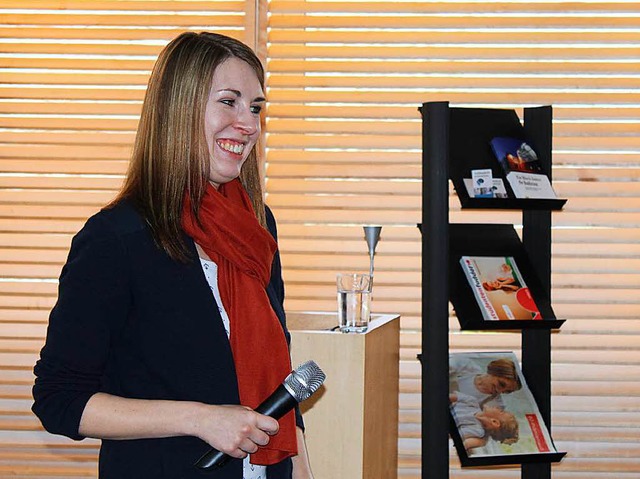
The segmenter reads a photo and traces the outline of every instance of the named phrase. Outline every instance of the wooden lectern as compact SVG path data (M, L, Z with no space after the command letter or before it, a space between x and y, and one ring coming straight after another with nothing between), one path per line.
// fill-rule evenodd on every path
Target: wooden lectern
M331 330L337 325L337 315L333 313L287 313L287 324L292 336L292 364L294 368L308 359L314 360L326 374L327 378L321 388L309 399L300 404L307 431L306 438L312 468L316 479L397 479L399 366L399 317L395 315L374 315L366 333L343 333Z

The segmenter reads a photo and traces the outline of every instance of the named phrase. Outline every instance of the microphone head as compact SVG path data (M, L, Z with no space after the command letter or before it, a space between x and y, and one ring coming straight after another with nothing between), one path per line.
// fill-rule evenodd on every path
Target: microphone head
M284 380L284 385L287 389L299 403L307 399L320 388L326 377L325 373L321 369L312 359L302 364L295 370L290 373Z

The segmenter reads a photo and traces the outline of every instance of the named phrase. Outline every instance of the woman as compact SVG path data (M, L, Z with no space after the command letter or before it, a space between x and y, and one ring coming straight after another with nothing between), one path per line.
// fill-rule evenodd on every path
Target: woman
M189 478L203 475L192 464L212 446L236 459L208 476L229 479L311 478L299 411L289 413L279 421L252 411L291 372L283 304L284 296L274 218L263 202L256 145L260 135L260 112L264 104L264 70L251 49L231 38L211 33L184 33L167 45L154 67L144 102L130 168L122 190L112 205L93 216L76 236L61 275L58 300L51 314L47 340L35 369L34 410L48 431L77 439L93 437L102 439L99 464L100 478Z

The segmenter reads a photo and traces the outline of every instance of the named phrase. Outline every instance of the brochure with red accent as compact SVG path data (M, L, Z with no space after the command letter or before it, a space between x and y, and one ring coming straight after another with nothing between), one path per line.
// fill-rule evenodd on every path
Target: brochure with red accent
M536 320L543 318L519 270L513 257L509 256L500 257L486 256L461 256L460 263L477 301L484 319L488 321L501 320Z

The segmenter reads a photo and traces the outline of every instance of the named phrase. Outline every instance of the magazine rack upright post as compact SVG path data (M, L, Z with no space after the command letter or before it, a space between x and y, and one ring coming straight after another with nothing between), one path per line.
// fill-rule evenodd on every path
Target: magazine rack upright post
M522 345L522 369L542 416L549 430L551 429L551 342L549 330L523 330L521 339ZM547 296L551 298L551 210L523 210L523 244L540 281L546 290ZM524 126L527 137L536 145L539 158L551 181L552 167L551 161L552 141L552 107L540 107L538 108L525 108ZM551 463L532 463L522 465L521 479L546 479L551 477Z
M422 194L423 199L422 218L422 352L421 359L422 381L422 478L446 478L449 474L449 457L448 444L449 422L447 413L448 407L448 319L449 303L447 262L449 245L448 224L449 201L448 182L449 132L449 112L448 103L424 103L422 113L424 118L431 120L422 122L423 154L432 160L422 162L423 174Z

